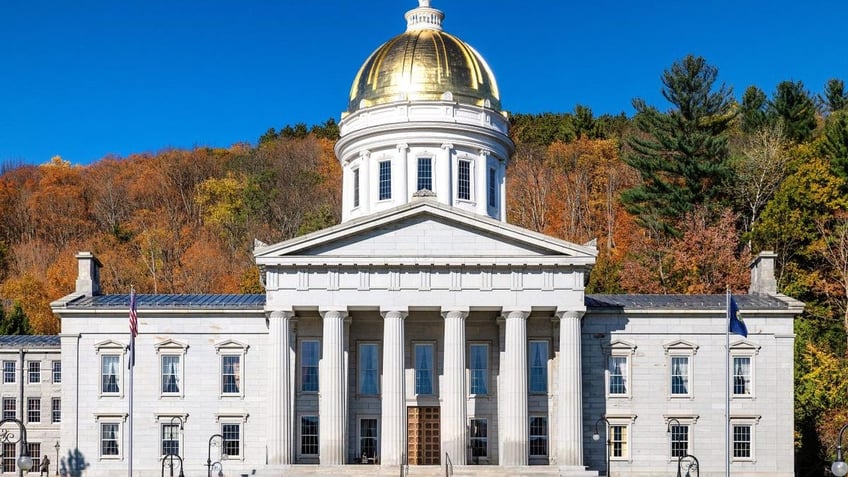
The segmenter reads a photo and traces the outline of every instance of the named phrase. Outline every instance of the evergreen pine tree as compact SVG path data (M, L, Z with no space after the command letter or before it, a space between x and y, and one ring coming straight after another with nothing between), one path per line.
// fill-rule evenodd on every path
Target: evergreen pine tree
M26 335L31 334L31 331L28 318L23 310L21 304L15 301L10 314L6 314L1 303L0 304L0 334L7 335Z
M830 163L832 172L836 175L848 181L848 110L838 110L828 118L824 128L824 135L821 145L821 151L824 157L828 159Z
M824 97L822 99L829 112L833 113L847 108L848 106L848 92L845 91L844 81L839 79L829 79L826 84Z
M767 99L766 95L762 90L755 86L750 86L745 90L740 107L741 129L746 133L750 133L760 129L767 124L768 120L766 113Z
M631 151L625 157L625 161L640 173L642 184L623 192L621 198L628 211L636 216L640 225L664 234L679 235L678 222L697 205L708 206L724 195L721 187L730 174L726 133L734 116L731 101L731 90L723 84L714 90L718 70L701 57L690 55L672 65L662 76L662 94L673 106L666 114L638 99L633 101L637 113L634 119L636 131L628 140Z
M807 141L811 136L816 126L816 109L814 101L802 82L783 81L779 83L768 108L770 116L775 119L783 122L784 129L788 138L799 143Z

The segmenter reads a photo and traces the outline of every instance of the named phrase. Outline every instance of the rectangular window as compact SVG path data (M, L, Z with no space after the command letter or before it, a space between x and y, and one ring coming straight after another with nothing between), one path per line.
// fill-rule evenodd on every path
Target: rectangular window
M375 395L379 393L378 380L379 380L378 355L378 345L371 343L361 343L359 346L359 393L365 395Z
M432 158L418 158L417 190L433 190L432 183Z
M240 394L241 369L240 363L241 356L239 355L222 355L222 394Z
M62 369L60 360L53 360L52 363L52 379L54 384L58 384L62 382Z
M318 455L319 451L319 420L318 416L301 416L301 455Z
M27 423L41 423L41 402L40 398L27 398Z
M360 419L360 455L371 462L376 458L378 449L377 442L377 418L368 418L366 419Z
M548 388L547 384L548 380L548 370L547 366L548 356L548 341L529 341L529 355L528 359L529 371L528 381L530 393L546 393Z
M469 364L471 376L470 385L470 393L483 395L488 393L488 344L472 344L470 347L470 355Z
M168 393L172 394L180 392L180 378L181 374L180 363L180 355L161 355L161 387L162 393Z
M161 424L161 455L165 456L170 455L180 455L179 424L169 424Z
M458 163L458 198L462 200L471 200L471 162L466 160L460 160Z
M472 458L488 457L488 440L487 419L470 419L470 442L472 453Z
M609 395L627 395L628 375L628 369L627 356L609 356Z
M530 418L529 433L529 453L530 457L544 457L548 455L547 451L548 447L548 433L547 418L545 417L536 416Z
M236 458L241 455L240 448L241 448L240 429L240 424L232 423L222 424L221 429L222 430L223 442L222 454L229 458Z
M624 459L628 457L628 425L610 425L610 454L611 458L617 458Z
M16 419L16 398L12 397L5 397L2 400L3 406L3 410L2 419Z
M378 194L379 200L384 200L391 199L391 161L381 161L379 164L379 178L378 182L379 188Z
M319 388L318 366L320 358L320 343L317 341L310 340L301 342L301 351L300 355L301 361L301 390L308 392L317 392Z
M419 395L433 395L433 371L434 367L433 358L433 344L415 344L415 392Z
M13 473L17 471L16 458L16 443L3 443L2 464L2 473Z
M733 392L734 396L750 396L752 393L751 378L751 356L733 356Z
M27 442L28 455L33 459L33 466L30 472L35 472L40 466L40 461L39 456L41 456L41 443Z
M670 431L670 455L674 458L678 458L689 454L689 425L670 425L669 429Z
M41 379L41 363L38 361L28 361L28 383L33 384L40 383Z
M671 356L671 395L688 395L690 387L689 384L689 356Z
M15 383L16 379L16 361L3 361L4 377L4 383Z
M736 459L746 460L752 458L752 429L750 425L733 425L733 458Z
M101 355L101 374L102 378L101 393L119 393L119 383L118 383L120 368L120 356L116 355Z
M61 398L53 397L51 400L51 417L52 423L61 423Z
M101 456L119 456L119 444L120 439L119 430L120 423L101 423L100 431L101 449Z
M360 203L360 177L359 168L352 170L353 176L353 208L359 207Z
M489 207L496 207L497 203L497 194L496 171L494 168L489 168L488 173L488 189L487 200Z

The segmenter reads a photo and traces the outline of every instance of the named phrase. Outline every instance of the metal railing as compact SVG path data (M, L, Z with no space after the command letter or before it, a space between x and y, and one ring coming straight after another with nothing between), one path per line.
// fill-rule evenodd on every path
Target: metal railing
M449 455L446 451L445 454L445 477L452 477L453 475L453 465Z

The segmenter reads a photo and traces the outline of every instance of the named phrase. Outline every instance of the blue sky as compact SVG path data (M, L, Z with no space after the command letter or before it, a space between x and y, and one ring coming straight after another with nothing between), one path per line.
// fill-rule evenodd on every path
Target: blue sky
M110 154L124 157L132 153L155 152L170 147L225 147L238 142L254 143L268 128L303 122L309 125L340 117L356 70L378 45L405 30L404 12L418 5L416 0L202 0L5 0L0 3L0 163L44 163L56 154L76 164L88 164ZM751 83L771 94L781 80L800 80L814 93L820 93L828 78L848 79L848 44L845 34L848 1L636 0L432 0L432 5L446 12L444 28L472 45L487 59L498 80L504 107L514 113L571 112L576 104L588 105L595 113L632 113L631 100L638 96L665 110L667 106L659 93L661 72L688 53L702 56L719 69L719 80L733 87L737 99Z

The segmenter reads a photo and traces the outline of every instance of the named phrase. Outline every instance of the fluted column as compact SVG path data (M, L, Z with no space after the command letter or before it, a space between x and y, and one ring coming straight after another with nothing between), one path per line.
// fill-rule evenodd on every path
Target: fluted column
M442 312L445 324L444 333L444 374L441 391L441 429L442 451L448 453L454 465L466 465L467 432L466 427L467 415L465 341L465 320L468 315L468 310L451 310Z
M497 391L504 396L499 402L504 406L501 414L502 418L499 428L501 447L500 465L528 465L528 387L527 364L527 319L530 311L518 310L504 311L505 321L505 349L504 358L500 364L500 372L503 377L503 386Z
M291 311L272 311L269 316L269 332L272 343L272 362L270 412L270 434L268 450L269 463L287 465L292 463L292 435L293 421L291 401L292 388L291 373L291 341L290 328L292 319L295 314Z
M401 143L396 146L398 152L397 169L393 183L396 184L397 197L401 200L397 203L403 204L409 202L410 198L408 192L408 185L409 181L408 172L408 152L409 148L407 144Z
M321 465L341 465L345 463L346 449L346 405L347 399L345 345L345 318L347 314L345 310L319 310L323 320L323 332L322 355L319 371L319 431L320 451L319 457Z
M452 157L453 144L446 143L441 145L442 150L437 161L436 174L434 178L434 183L436 187L435 193L439 202L448 205L453 205L453 197L452 184L453 182L451 161Z
M407 441L404 364L405 360L404 345L405 340L404 321L408 312L404 310L381 311L384 320L383 359L381 445L381 464L388 466L396 466L402 463Z
M558 377L559 385L559 399L557 409L557 464L562 465L583 465L582 371L581 358L581 319L583 311L557 311L560 322Z

